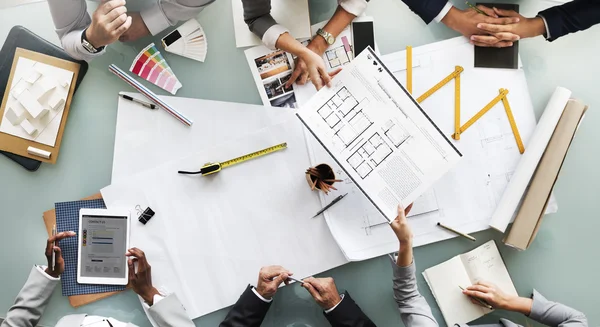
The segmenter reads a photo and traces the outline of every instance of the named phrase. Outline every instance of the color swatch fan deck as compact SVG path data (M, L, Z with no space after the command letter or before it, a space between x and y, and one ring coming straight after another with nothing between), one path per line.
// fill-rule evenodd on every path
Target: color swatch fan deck
M191 59L204 62L207 52L207 41L206 36L200 24L195 19L191 19L183 24L178 28L170 33L162 39L162 44L166 51Z
M146 80L175 95L178 89L182 87L182 85L173 72L162 55L158 50L154 43L152 43L139 53L132 64L130 71Z

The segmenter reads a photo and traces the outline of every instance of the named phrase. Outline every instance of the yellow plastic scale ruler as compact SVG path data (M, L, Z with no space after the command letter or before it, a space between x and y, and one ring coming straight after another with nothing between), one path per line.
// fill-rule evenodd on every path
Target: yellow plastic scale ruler
M455 79L455 118L454 123L455 131L451 138L456 140L460 140L460 135L463 133L486 113L499 102L502 101L508 119L518 147L521 154L525 151L524 146L508 101L507 96L509 92L507 89L499 89L499 95L478 112L462 126L460 126L460 76L464 69L460 66L455 66L455 71L450 74L419 97L416 99L419 104L451 81ZM407 46L407 88L412 95L412 48Z
M202 166L200 171L195 172L179 171L180 174L200 174L204 176L216 173L220 171L225 168L250 160L282 150L287 148L287 143L282 143L277 145L267 148L248 154L229 160L223 162L217 163L208 163Z

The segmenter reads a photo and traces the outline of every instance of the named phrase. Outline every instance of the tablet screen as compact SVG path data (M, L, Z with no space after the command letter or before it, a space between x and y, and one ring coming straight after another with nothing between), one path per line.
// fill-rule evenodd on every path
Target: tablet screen
M80 269L82 277L117 278L125 278L126 259L125 254L126 250L127 222L127 216L121 216L82 215L82 234L80 238L81 244L81 248Z

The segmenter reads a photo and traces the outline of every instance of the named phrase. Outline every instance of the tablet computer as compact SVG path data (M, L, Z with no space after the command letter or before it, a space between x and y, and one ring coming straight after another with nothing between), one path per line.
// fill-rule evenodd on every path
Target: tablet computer
M130 214L128 210L92 209L81 209L79 218L77 282L83 284L127 285L128 281L128 266L125 254L129 246Z

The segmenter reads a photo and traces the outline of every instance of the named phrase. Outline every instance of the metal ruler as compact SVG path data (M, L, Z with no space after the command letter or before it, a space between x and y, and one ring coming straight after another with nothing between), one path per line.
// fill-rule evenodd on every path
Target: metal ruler
M200 171L195 172L179 171L180 174L200 174L204 176L216 173L220 171L225 168L238 164L270 154L274 152L282 150L287 148L287 143L282 143L277 145L267 148L248 154L229 160L223 162L217 163L207 163L201 167Z

